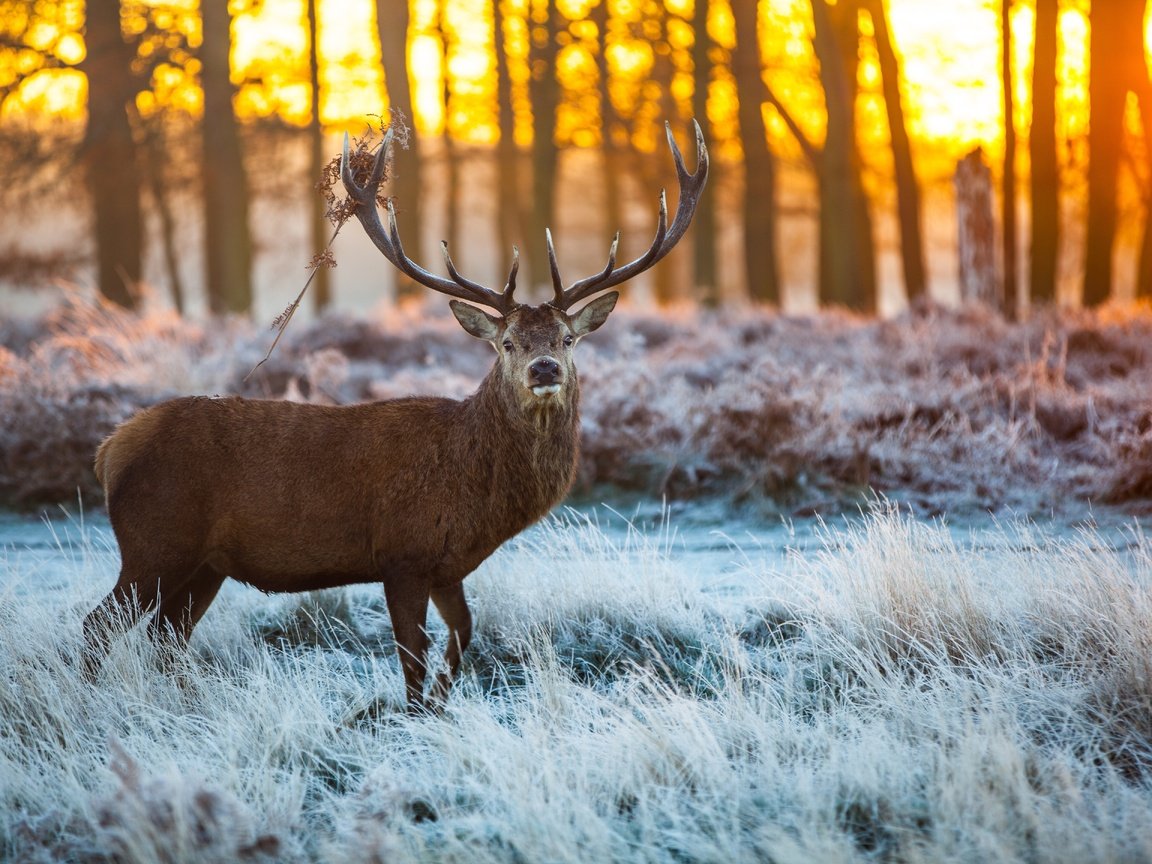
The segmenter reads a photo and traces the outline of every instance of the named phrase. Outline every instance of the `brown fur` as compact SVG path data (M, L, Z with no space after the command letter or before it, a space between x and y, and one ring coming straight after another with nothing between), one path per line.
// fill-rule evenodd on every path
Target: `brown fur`
M89 673L94 676L108 647L107 631L117 611L131 619L155 607L150 633L186 639L227 576L269 592L310 590L381 580L400 651L410 709L425 707L426 609L431 598L450 629L446 673L438 679L431 697L444 699L472 630L461 581L501 544L543 516L565 496L573 481L577 459L579 386L569 344L601 324L615 302L615 294L599 298L572 317L549 306L519 308L500 319L459 303L452 306L464 328L497 346L498 360L475 394L464 400L418 397L339 407L234 398L181 397L141 411L118 428L97 450L96 467L123 559L119 583L85 621ZM561 391L551 396L535 395L533 363L543 356L557 359Z

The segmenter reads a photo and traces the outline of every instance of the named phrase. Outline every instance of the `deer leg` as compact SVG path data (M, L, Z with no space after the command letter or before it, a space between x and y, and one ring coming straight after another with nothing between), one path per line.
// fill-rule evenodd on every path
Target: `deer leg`
M85 618L83 624L84 645L83 654L84 674L90 681L94 681L110 649L113 638L134 626L144 614L151 610L156 604L162 579L143 578L135 574L142 568L124 562L118 581L112 590Z
M195 570L186 584L160 599L159 607L149 625L149 637L158 644L164 642L174 648L181 647L187 643L195 626L211 604L224 581L226 576L205 563Z
M472 618L465 596L462 581L448 587L434 589L431 593L431 598L437 610L449 629L448 640L445 652L446 670L438 675L430 691L429 701L434 705L441 706L446 700L452 685L453 680L459 668L463 652L467 649L472 637Z
M405 683L407 711L411 714L422 713L428 709L423 693L426 670L426 659L428 644L426 622L429 599L429 590L423 578L390 574L384 581L384 591L399 655Z

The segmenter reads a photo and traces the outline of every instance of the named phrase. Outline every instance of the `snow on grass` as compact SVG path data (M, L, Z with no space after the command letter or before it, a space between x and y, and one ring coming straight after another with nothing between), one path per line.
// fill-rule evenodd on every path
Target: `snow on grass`
M1090 532L1057 539L1030 525L1006 525L976 544L958 543L947 529L878 505L859 523L826 527L820 548L780 559L746 549L744 603L737 608L710 595L667 529L634 529L623 536L571 514L506 545L468 581L478 632L444 716L412 719L401 713L402 683L379 590L365 587L304 597L225 591L198 628L188 655L158 659L140 627L117 644L97 685L86 684L75 667L81 617L115 578L77 560L74 592L24 590L21 571L7 574L0 610L0 858L6 860L283 861L1047 861L1152 860L1152 635L1152 544L1134 530L1119 547Z
M1013 508L1036 514L1086 500L1147 506L1152 493L1152 318L1147 311L1046 313L1014 325L978 309L927 311L884 322L832 314L797 319L754 310L660 314L621 310L577 351L583 384L580 494L605 484L653 499L715 497L780 505L787 511L828 512L873 490L914 503L924 512ZM425 393L462 397L473 390L494 359L489 347L463 333L439 302L393 313L386 322L333 317L291 329L269 362L245 382L272 337L239 321L195 323L158 313L139 316L73 299L42 321L0 323L0 505L25 507L74 499L79 487L90 502L100 499L91 464L97 442L137 408L180 393L230 394L344 403Z

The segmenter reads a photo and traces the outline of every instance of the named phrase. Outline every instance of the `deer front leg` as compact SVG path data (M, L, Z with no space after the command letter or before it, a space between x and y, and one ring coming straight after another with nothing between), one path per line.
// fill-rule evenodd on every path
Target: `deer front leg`
M429 641L425 629L430 593L427 581L421 576L392 573L384 580L384 593L392 623L405 683L406 703L408 714L422 713L428 709L423 692L426 673L426 656Z
M429 699L432 706L440 708L446 700L454 678L459 668L462 654L467 648L472 638L472 618L466 601L462 581L446 588L436 588L431 593L431 598L443 620L449 629L445 658L446 670L438 675L431 689Z

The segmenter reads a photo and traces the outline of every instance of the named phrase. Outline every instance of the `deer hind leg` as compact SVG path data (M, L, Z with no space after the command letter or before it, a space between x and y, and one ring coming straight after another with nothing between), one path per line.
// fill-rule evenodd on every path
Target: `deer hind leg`
M399 655L405 683L407 713L414 714L426 712L428 706L423 693L427 667L426 662L428 639L426 631L426 622L429 599L429 590L424 578L390 573L384 581L384 591Z
M149 636L155 643L177 648L186 644L195 626L211 604L227 576L206 564L201 564L185 583L160 598L159 606L148 627Z
M114 639L134 626L142 616L155 607L165 578L146 578L140 572L145 569L126 561L122 566L118 581L112 590L85 618L83 624L84 645L83 654L84 673L89 680L95 680Z
M460 665L462 654L467 649L472 637L472 618L465 596L462 582L447 587L434 589L431 593L431 598L437 610L449 629L445 658L446 669L438 675L430 691L429 701L435 706L442 706L446 700Z
M91 681L95 680L115 638L134 627L141 617L155 609L160 598L168 596L175 588L188 582L189 574L194 573L197 565L175 560L160 564L124 552L119 578L114 589L84 618L84 640L83 661L84 675Z

